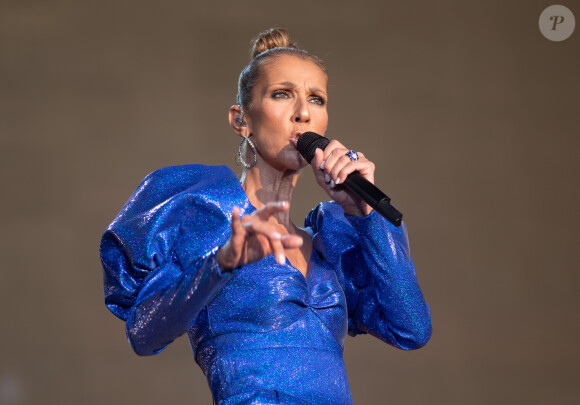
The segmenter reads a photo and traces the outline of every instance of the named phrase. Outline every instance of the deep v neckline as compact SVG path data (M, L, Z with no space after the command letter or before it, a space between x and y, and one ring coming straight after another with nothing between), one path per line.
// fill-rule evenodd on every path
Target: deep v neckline
M306 283L307 284L309 284L310 278L311 273L314 266L311 266L312 261L314 253L315 253L313 248L312 247L310 254L310 256L308 260L307 265L306 275L300 271L297 267L293 265L291 261L286 256L286 265L290 266L293 269L301 275Z

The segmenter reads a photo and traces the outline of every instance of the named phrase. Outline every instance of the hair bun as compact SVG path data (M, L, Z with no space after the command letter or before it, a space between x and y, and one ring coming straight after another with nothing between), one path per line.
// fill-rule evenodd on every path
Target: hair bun
M260 33L254 40L250 52L250 58L253 59L261 53L267 50L278 47L297 48L296 44L291 42L289 33L285 29L279 28L272 28Z

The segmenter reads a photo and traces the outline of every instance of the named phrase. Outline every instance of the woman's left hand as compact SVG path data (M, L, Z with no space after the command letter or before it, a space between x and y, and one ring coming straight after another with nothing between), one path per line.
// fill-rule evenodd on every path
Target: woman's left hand
M318 183L334 201L341 205L346 213L353 216L367 216L373 209L366 202L343 186L344 181L349 174L357 170L365 179L374 184L374 175L375 167L374 163L368 160L361 152L357 152L359 160L353 160L347 155L348 149L338 141L332 139L324 150L318 149L315 151L315 155L311 163L315 177Z

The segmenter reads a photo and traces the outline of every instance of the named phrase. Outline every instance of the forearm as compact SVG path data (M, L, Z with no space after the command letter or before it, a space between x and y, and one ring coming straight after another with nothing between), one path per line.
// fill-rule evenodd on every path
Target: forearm
M349 218L360 238L365 270L366 286L359 291L358 313L354 320L360 330L370 333L398 347L405 349L412 349L420 347L427 343L431 334L430 310L419 287L410 255L405 226L394 227L376 213L364 218Z
M140 292L147 298L137 299L138 304L134 305L127 320L127 335L130 343L136 353L140 355L149 355L156 354L178 337L187 332L201 310L213 297L230 277L228 273L222 274L217 264L215 251L202 259L198 268L181 271L178 276L174 278L169 286L160 289L146 288ZM169 270L164 272L168 278L175 270ZM152 280L152 284L163 281Z

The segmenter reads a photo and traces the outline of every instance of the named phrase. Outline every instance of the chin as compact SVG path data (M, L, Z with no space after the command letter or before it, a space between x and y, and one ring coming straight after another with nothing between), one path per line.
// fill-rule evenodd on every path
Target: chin
M278 166L279 169L285 171L300 171L309 164L306 161L300 154L300 153L295 150L290 152L285 153L278 158L279 165Z
M309 165L308 164L308 163L302 156L299 152L296 152L295 157L295 164L297 167L296 171L297 170L300 170Z

